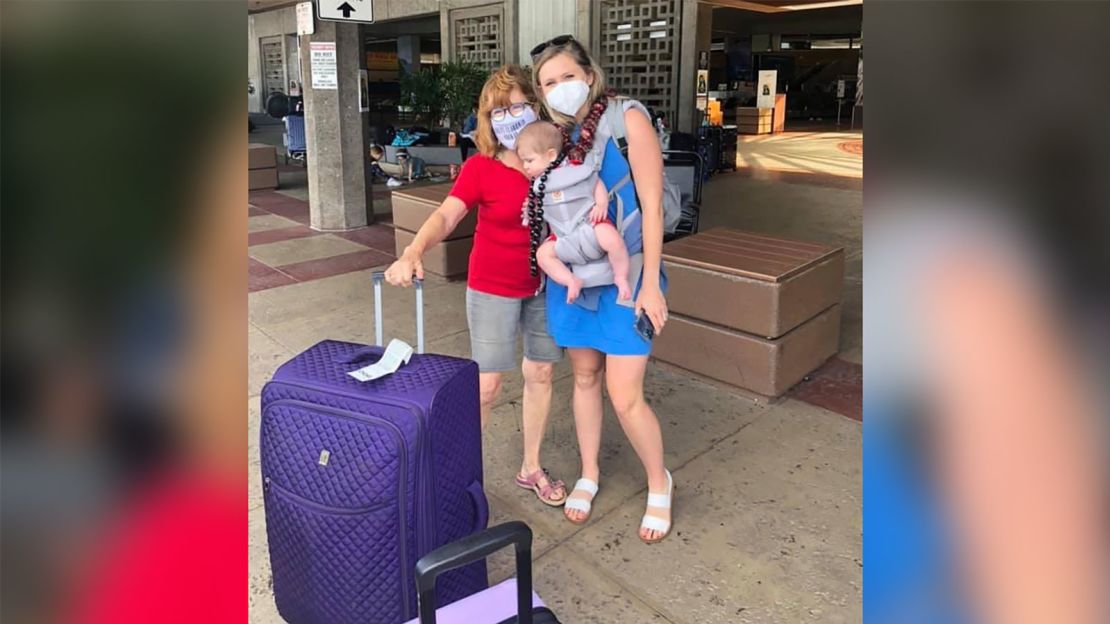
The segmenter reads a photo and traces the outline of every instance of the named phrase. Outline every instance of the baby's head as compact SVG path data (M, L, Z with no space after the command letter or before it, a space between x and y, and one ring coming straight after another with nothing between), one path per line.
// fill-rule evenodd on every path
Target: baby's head
M563 145L563 136L561 130L554 124L544 121L536 121L524 127L520 132L516 140L516 150L523 163L525 172L532 178L540 176L548 166L558 157Z

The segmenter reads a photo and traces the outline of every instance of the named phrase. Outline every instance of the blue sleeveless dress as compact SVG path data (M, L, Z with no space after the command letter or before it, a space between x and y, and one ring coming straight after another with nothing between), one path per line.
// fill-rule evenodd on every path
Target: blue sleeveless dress
M558 346L566 348L592 348L607 355L648 356L651 350L651 343L643 339L634 329L636 319L634 307L617 304L617 287L611 284L583 290L581 297L596 302L596 309L566 303L567 289L551 280L546 280L548 330ZM606 144L599 176L607 188L612 188L629 173L630 167L614 140L606 134ZM617 191L624 203L626 214L638 206L634 185L629 183ZM642 251L642 230L637 226L624 236L630 255ZM609 218L616 223L616 200L609 205ZM638 294L642 282L642 278L633 285L633 301ZM635 107L644 110L638 102L627 101L625 108ZM661 288L666 292L666 277L664 273L660 277Z

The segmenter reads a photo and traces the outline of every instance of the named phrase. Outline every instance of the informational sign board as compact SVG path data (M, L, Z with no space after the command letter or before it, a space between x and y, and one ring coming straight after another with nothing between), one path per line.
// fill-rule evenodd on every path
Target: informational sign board
M310 64L312 83L312 89L338 90L336 46L335 42L310 42Z
M372 0L318 0L318 14L320 19L330 21L360 23L373 23Z
M696 95L701 96L708 94L708 83L709 71L702 69L697 71Z
M844 99L846 95L846 81L842 79L837 81L837 99Z
M397 71L397 52L366 52L366 69L371 69L379 71Z
M311 2L303 2L296 5L297 27L297 35L310 35L314 34L314 29L313 6Z
M777 70L762 70L758 72L757 93L757 99L756 106L759 108L774 108L777 84Z

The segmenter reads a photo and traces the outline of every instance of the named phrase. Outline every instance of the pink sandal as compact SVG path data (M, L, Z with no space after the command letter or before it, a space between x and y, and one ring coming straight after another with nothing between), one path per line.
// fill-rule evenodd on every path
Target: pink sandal
M535 492L540 501L549 506L558 507L564 505L566 498L565 485L561 480L551 481L545 469L539 469L526 477L523 477L518 474L515 479L515 483L520 487L531 490ZM562 496L556 500L550 496L558 490L563 490ZM542 480L547 480L546 485L539 485Z

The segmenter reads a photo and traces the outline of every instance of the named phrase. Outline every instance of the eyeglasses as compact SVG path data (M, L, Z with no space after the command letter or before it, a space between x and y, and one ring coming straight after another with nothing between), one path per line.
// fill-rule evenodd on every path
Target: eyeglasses
M525 109L531 106L531 102L524 102L522 103L515 103L507 107L501 107L492 109L490 114L493 121L501 121L508 115L515 118L520 117L524 114Z
M561 46L571 42L575 42L573 35L560 35L538 45L533 48L530 53L531 57L534 63L538 56L548 48Z

